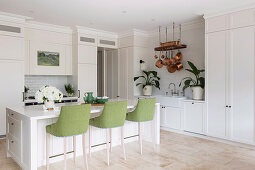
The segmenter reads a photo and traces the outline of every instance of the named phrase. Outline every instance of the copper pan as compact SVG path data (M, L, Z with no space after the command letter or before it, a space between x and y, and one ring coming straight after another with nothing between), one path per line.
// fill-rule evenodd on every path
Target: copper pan
M175 65L168 65L167 68L168 72L173 73L177 70L177 66Z
M175 55L174 60L175 58L175 62L181 62L183 57L182 53L180 51Z
M183 64L179 62L177 63L176 64L177 70L179 71L183 69Z
M155 65L156 67L161 68L163 67L162 60L160 58L156 61ZM160 50L160 54L159 57L161 55L161 51Z

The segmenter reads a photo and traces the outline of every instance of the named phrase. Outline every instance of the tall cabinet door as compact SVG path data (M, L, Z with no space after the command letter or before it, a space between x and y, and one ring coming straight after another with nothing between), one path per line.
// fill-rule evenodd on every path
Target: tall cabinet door
M232 133L231 135L234 141L235 140L243 142L254 142L254 94L255 96L254 87L255 75L254 70L255 60L254 62L255 52L255 43L254 45L255 37L255 26L248 27L230 30L230 40L231 46L230 50L231 62L232 67L230 71L231 75L230 85L232 93L231 92L232 99L230 104L232 107L230 108L232 115Z
M0 60L0 72L1 82L0 95L1 93L0 100L0 135L5 135L6 133L6 106L22 106L23 104L23 97L22 93L24 90L24 62L22 61L10 61Z
M78 98L82 101L83 101L83 97L85 92L93 92L93 96L97 96L97 65L93 64L78 64L78 88L80 91L80 96L82 97Z
M226 96L226 43L227 35L226 31L221 31L217 32L206 34L206 48L207 62L206 60L207 68L206 84L207 92L206 96L207 100L207 128L207 134L211 136L226 138L226 100L225 102Z

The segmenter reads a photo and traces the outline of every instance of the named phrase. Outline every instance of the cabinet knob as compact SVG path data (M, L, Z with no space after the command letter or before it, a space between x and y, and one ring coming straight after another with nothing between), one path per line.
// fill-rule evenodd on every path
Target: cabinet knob
M227 108L230 106L226 105Z
M191 103L194 104L194 102Z
M228 107L231 108L231 106Z
M11 125L14 125L14 123L11 123Z
M12 143L14 143L13 139L11 142Z

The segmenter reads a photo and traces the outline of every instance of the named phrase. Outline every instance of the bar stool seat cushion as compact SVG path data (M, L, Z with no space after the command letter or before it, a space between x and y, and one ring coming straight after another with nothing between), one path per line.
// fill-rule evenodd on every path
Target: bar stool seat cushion
M128 113L126 117L126 120L137 122L140 122L149 121L153 120L155 109L156 98L148 98L146 99L139 99L135 110L131 112Z
M82 134L86 132L88 128L89 119L90 117L91 105L85 104L87 105L67 106L62 106L61 111L61 113L56 123L46 126L46 132L58 137L74 136L77 135Z

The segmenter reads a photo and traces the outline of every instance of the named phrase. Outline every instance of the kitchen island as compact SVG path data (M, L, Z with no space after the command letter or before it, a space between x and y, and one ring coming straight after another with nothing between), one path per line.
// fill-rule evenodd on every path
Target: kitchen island
M45 127L48 125L56 122L60 113L61 106L75 105L79 105L82 103L77 102L73 103L55 104L60 110L44 111L42 105L17 107L10 106L6 108L7 130L6 134L7 138L6 140L7 146L7 156L12 158L19 164L22 169L29 170L36 170L37 168L46 164L46 131ZM143 139L151 142L153 137L156 144L160 144L160 104L156 102L154 120L151 122L143 122ZM99 129L92 126L92 152L95 151L105 149L106 133L105 129ZM51 139L51 149L50 155L51 157L50 162L54 162L63 160L63 138L59 138L52 136ZM138 125L134 122L126 121L124 127L125 143L138 140ZM120 128L113 128L112 133L112 146L120 145ZM67 157L73 157L73 143L72 137L68 137L67 142ZM99 116L102 112L104 106L91 107L91 109L91 118ZM79 135L76 140L77 156L82 155L82 142L81 135ZM132 111L135 107L137 103L137 98L132 100L128 100L128 111ZM89 141L88 135L85 140ZM153 128L151 128L152 122L153 124Z

